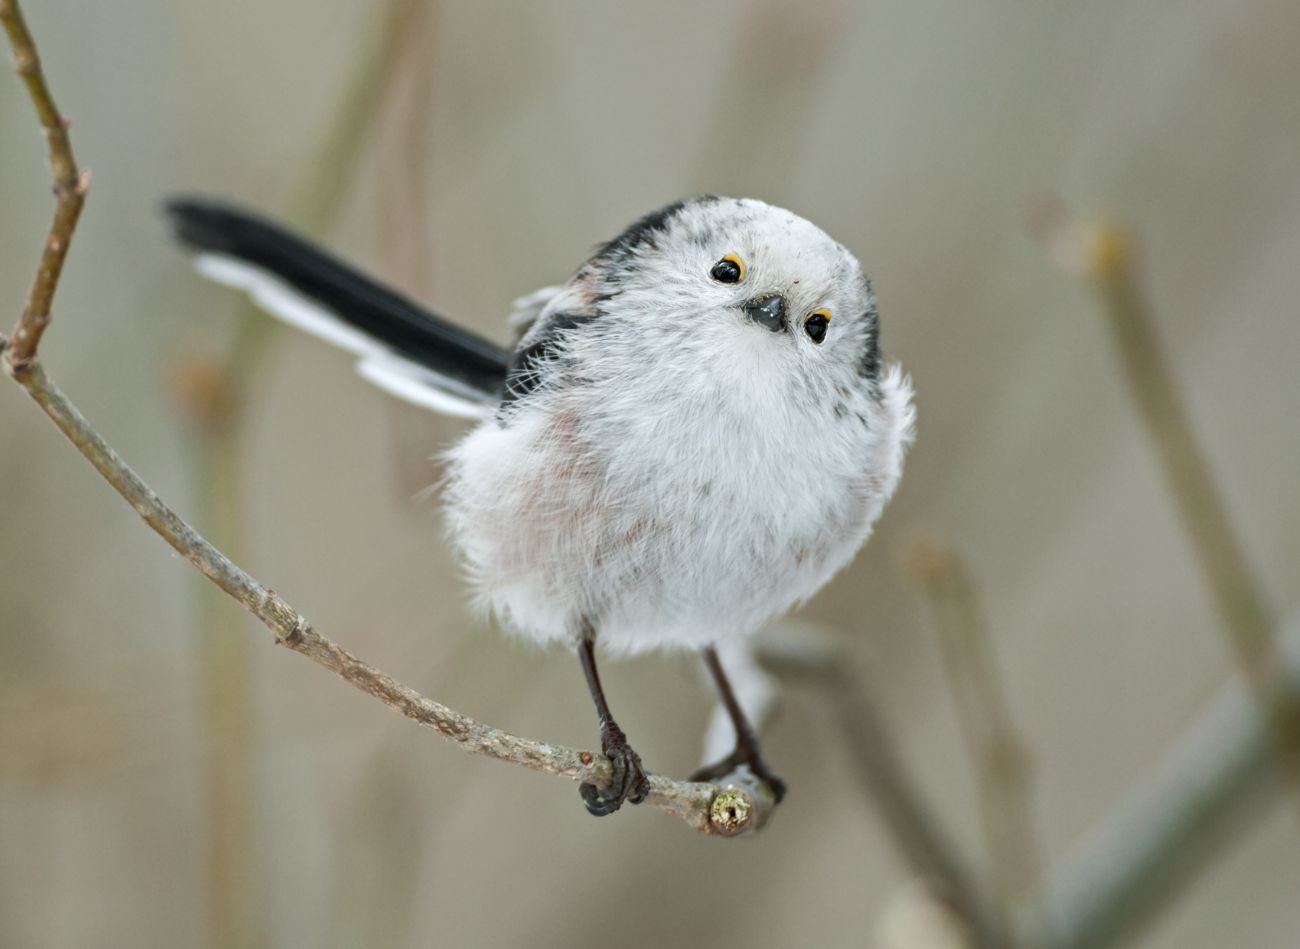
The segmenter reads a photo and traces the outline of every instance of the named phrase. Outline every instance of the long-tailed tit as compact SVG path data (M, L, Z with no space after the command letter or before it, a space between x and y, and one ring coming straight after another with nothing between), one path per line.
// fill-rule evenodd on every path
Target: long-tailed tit
M693 776L707 781L746 765L780 795L785 787L767 768L717 659L715 643L754 632L814 593L854 556L897 484L913 424L910 382L897 367L882 365L877 312L870 285L854 256L808 221L763 202L704 195L671 204L638 220L595 252L567 282L520 299L510 320L519 337L507 350L369 280L327 254L261 218L216 203L186 199L168 205L176 231L206 277L247 290L269 312L357 355L361 374L399 398L478 422L448 453L444 499L450 527L478 599L523 637L576 647L599 716L602 748L614 766L610 787L580 786L590 813L603 815L644 799L649 786L640 762L610 711L598 677L594 648L625 654L670 647L701 650L737 729L735 753Z

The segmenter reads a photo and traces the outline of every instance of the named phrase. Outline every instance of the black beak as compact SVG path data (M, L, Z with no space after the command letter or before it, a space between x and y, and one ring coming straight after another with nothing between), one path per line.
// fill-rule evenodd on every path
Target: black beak
M780 294L773 294L763 298L751 301L744 308L747 316L755 322L774 332L781 332L785 327L785 304L784 297Z

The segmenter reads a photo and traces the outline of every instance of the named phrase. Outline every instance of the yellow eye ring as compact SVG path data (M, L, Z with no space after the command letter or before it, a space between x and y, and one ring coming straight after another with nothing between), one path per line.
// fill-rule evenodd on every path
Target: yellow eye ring
M745 267L743 262L736 254L726 254L711 268L710 275L713 279L723 283L735 284L743 280L745 273Z
M819 309L811 312L806 317L803 325L806 334L816 344L820 344L825 338L831 316L827 309Z

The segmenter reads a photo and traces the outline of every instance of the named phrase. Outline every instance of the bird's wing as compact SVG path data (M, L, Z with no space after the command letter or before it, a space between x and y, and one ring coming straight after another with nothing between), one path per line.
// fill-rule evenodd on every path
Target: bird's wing
M553 308L536 318L511 355L508 374L505 381L502 403L503 407L508 407L528 397L543 386L560 369L572 335L581 332L598 317L598 312L591 310Z
M278 318L359 356L358 371L367 379L399 398L445 414L473 419L489 416L502 399L511 353L382 286L294 234L255 215L207 200L186 198L170 201L166 208L178 239L193 253L196 268L210 279L245 290L259 305Z

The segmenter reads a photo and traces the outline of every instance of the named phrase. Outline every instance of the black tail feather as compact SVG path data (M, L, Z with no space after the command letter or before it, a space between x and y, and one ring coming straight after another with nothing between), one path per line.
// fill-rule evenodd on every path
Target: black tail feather
M186 197L168 201L166 208L178 239L195 252L235 258L272 275L341 320L409 360L488 395L502 392L509 359L508 351L389 290L301 238L264 219L217 202Z

